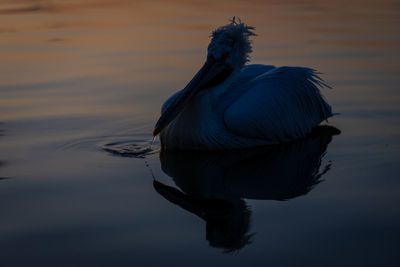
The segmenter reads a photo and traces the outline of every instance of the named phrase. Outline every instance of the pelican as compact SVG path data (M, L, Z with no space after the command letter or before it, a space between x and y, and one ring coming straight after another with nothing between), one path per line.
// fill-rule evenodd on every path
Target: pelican
M245 65L249 60L249 55L252 51L250 37L255 35L254 28L245 24L234 17L229 24L223 26L213 31L211 41L208 47L208 52L206 62L185 88L175 93L162 105L161 115L156 124L153 133L154 137L160 134L162 149L173 150L222 150L252 147L263 145L281 143L304 137L316 126L333 115L330 106L321 95L320 88L327 86L314 69L303 67L277 67L270 65L253 64Z

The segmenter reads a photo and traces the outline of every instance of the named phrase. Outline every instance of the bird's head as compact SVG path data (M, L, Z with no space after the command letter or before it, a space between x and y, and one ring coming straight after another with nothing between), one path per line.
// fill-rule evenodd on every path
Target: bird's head
M244 24L240 20L236 21L235 16L230 23L217 29L212 32L212 38L208 48L207 62L208 60L219 62L224 64L228 67L232 69L238 68L242 68L245 63L249 60L249 55L252 51L251 42L248 37L255 35L253 31L255 28Z
M212 38L208 48L208 53L206 63L192 79L189 83L168 105L161 115L154 129L153 134L155 136L163 130L184 108L199 91L216 86L226 80L234 70L241 69L249 59L249 55L252 51L251 44L249 37L256 34L253 33L254 27L248 26L241 22L240 20L236 21L235 16L230 23L217 29L212 32Z

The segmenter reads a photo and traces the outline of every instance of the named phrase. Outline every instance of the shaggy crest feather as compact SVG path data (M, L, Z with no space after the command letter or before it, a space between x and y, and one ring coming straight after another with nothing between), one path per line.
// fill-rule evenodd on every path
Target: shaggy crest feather
M226 61L225 62L230 65L233 66L239 63L243 66L246 62L250 60L250 56L249 55L252 51L251 40L249 40L249 36L257 36L253 31L256 27L248 26L239 19L233 18L229 24L220 27L212 32L212 39L208 47L208 56L210 56L217 60L221 59ZM236 54L239 55L240 60L238 63L238 58L231 56ZM229 57L225 58L227 55L231 55Z

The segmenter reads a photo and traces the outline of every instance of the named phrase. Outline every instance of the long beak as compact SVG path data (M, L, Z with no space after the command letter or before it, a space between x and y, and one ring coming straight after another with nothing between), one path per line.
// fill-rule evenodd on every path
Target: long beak
M167 107L165 111L161 115L157 122L153 132L153 136L155 136L161 132L165 127L169 125L184 108L197 93L202 89L213 83L213 82L219 75L227 73L227 65L219 63L209 58L204 65L188 84L172 101Z

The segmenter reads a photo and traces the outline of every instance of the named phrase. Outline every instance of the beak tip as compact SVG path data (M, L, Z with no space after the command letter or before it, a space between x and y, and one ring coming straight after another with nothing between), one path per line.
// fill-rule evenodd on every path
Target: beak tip
M154 128L153 133L153 135L154 137L160 133L160 130L158 128Z

